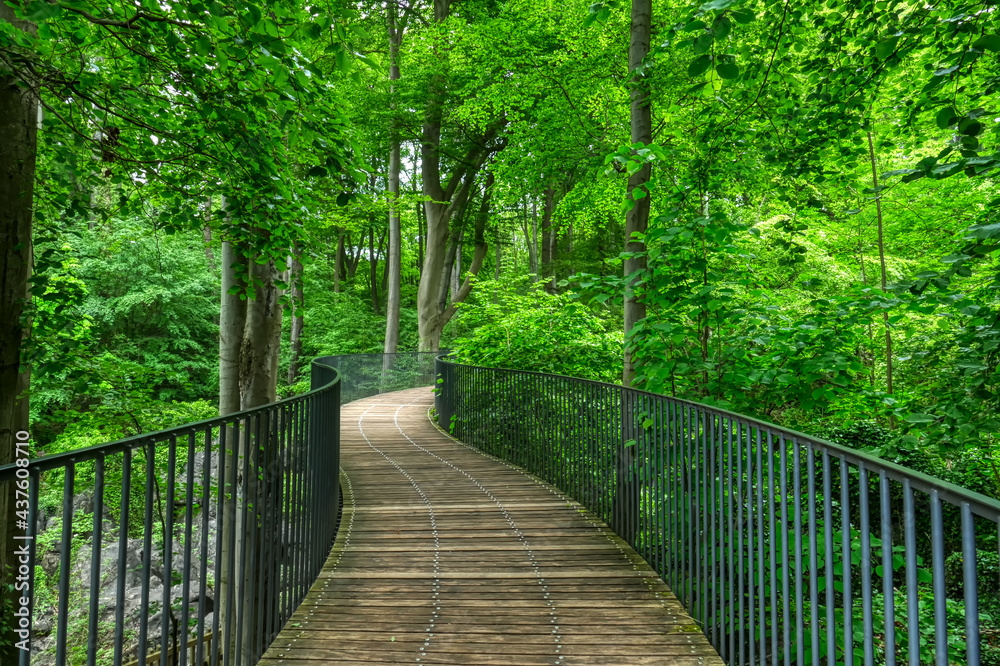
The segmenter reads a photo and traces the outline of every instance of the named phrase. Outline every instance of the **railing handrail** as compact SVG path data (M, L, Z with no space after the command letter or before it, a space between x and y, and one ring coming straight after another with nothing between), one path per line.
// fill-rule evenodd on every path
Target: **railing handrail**
M574 382L627 391L657 399L666 399L682 405L689 406L751 426L775 431L789 439L803 439L835 453L837 457L878 472L885 472L886 476L897 481L908 481L913 488L925 492L937 491L941 498L955 505L968 504L973 513L1000 524L1000 501L935 477L880 458L871 454L844 446L821 438L803 433L759 419L691 400L611 383L565 375L507 368L498 368L459 363L449 359L450 354L440 354L438 360L452 366L570 380Z
M128 449L135 449L150 441L158 441L177 435L186 435L225 425L239 419L253 416L275 407L301 401L311 395L327 389L341 379L339 371L334 366L329 365L328 361L339 356L322 356L313 360L311 365L320 366L332 370L335 374L333 379L328 383L301 394L256 407L200 421L192 422L157 431L135 435L110 442L59 453L32 458L26 467L32 472L41 472L73 464L95 460L102 456L112 455ZM14 464L0 465L0 483L15 479L18 466Z

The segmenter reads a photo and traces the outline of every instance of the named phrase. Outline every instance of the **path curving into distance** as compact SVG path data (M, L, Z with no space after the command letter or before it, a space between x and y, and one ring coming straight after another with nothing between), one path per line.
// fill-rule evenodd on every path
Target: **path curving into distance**
M434 401L429 386L369 398L342 406L342 484L345 494L344 513L337 541L317 582L259 663L268 665L447 664L532 666L585 664L718 666L723 663L674 596L648 565L591 513L546 484L512 466L467 447L437 429L427 414Z

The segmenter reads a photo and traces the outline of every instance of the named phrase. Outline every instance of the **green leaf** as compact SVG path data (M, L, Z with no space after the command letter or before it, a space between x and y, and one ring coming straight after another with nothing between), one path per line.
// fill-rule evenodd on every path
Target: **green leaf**
M29 4L25 13L27 19L33 22L42 22L50 20L57 17L62 14L63 8L58 4L51 4L42 0L36 0Z
M740 0L711 0L711 1L702 5L698 10L702 12L715 11L721 11L727 9L738 2Z
M321 166L312 166L308 171L306 175L311 178L316 177L324 177L328 175L328 170ZM341 205L338 200L338 205Z
M935 119L937 124L940 129L946 129L955 123L958 119L957 115L951 107L945 107L938 111Z
M895 50L900 37L893 37L876 45L876 55L878 59L883 60L889 57Z
M736 22L745 25L750 23L755 20L755 15L752 10L745 8L741 8L732 11L730 15Z
M953 65L955 66L944 68L938 69L932 74L936 77L941 77L950 75L955 72L959 70L960 65Z
M711 56L707 54L704 54L695 59L688 67L688 75L692 77L698 77L705 73L711 65Z
M994 52L1000 51L1000 34L983 35L973 43L973 47Z
M716 71L721 79L734 79L739 76L740 70L738 66L734 63L722 63L716 66Z
M913 413L915 414L910 414L905 417L905 420L910 423L933 423L936 419L932 415L917 413Z
M341 193L337 196L336 203L337 205L342 207L347 205L350 199L350 195L347 193Z

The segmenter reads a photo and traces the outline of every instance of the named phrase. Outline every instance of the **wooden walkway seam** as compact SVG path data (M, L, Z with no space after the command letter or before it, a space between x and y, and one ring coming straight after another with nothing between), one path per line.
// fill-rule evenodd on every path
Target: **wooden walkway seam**
M718 666L723 663L685 610L648 564L591 512L552 486L517 467L456 440L430 420L431 387L376 396L342 406L341 484L343 496L341 527L322 573L259 663L269 665L445 664L534 666L576 664Z

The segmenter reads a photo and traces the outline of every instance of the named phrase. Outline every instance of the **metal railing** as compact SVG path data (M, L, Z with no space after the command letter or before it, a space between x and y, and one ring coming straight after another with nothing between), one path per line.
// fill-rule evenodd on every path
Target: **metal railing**
M440 424L464 442L521 467L556 486L592 511L635 548L669 585L728 664L784 665L964 664L981 664L980 607L1000 608L996 569L987 575L976 559L997 561L1000 502L863 453L747 417L696 403L603 383L531 372L472 367L441 359L436 363L441 378L435 405Z
M318 575L336 535L340 503L339 474L340 404L380 393L434 384L434 353L325 356L312 361L310 393L222 417L29 461L27 466L0 466L0 492L16 493L26 509L27 578L30 594L28 640L40 638L34 626L51 621L55 644L44 660L58 663L121 664L241 665L256 663L303 598ZM37 546L41 522L61 521L58 538L46 542L59 555L54 596L35 571L45 567ZM51 609L39 608L35 601L51 595ZM32 651L20 651L20 665L31 663ZM72 549L74 536L83 541L88 533L91 541Z
M218 418L29 461L27 467L0 467L0 487L14 485L27 502L27 560L36 564L41 490L61 490L60 537L55 544L59 557L54 615L55 662L120 663L131 660L146 664L149 653L159 650L161 664L242 664L255 662L302 599L319 572L335 536L339 497L339 409L341 384L335 370L316 361L312 391L300 396ZM27 567L32 619L38 620L36 566ZM72 550L73 535L90 532L90 543ZM128 577L138 589L138 598L125 596ZM20 651L20 665L30 664L31 651ZM194 637L193 661L185 648ZM102 589L102 582L114 580L114 589ZM197 640L210 632L217 640Z
M342 390L342 403L348 402L384 393L424 386L432 386L435 382L435 360L442 352L400 352L393 354L356 354L322 357L316 360L338 370L344 379Z

